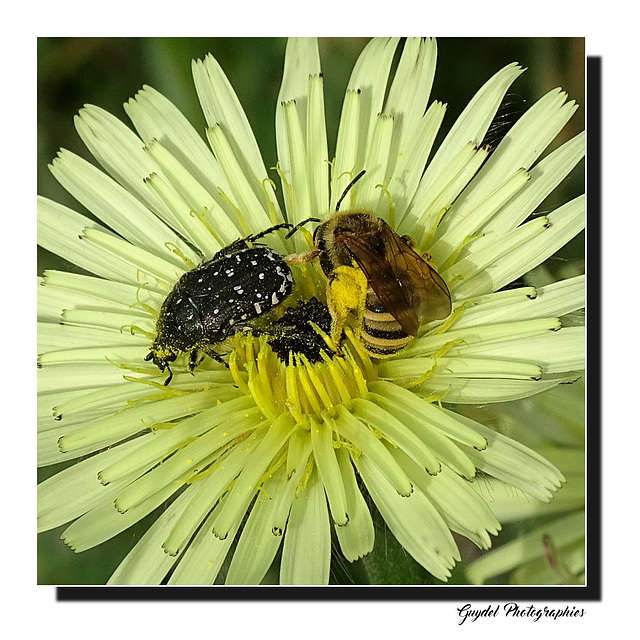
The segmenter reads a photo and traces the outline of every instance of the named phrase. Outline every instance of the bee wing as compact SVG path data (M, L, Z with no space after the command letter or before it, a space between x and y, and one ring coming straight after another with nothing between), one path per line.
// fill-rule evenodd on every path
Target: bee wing
M420 319L428 322L433 320L446 318L451 313L451 298L446 284L439 274L401 237L397 234L385 222L380 230L384 241L384 256L380 255L379 248L360 235L350 234L341 234L339 241L349 252L368 278L369 283L385 308L398 322L409 335L417 335Z

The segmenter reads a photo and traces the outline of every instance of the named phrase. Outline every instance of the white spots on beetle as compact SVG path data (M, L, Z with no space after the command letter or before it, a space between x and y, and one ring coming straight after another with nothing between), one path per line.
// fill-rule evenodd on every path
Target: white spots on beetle
M209 321L214 329L206 336L212 346L227 336L239 331L235 325L251 325L251 321L281 304L291 292L295 279L279 253L265 246L239 249L237 244L232 248L228 247L213 260L194 274L189 290L176 287L160 315L166 335L165 344L175 350L181 350L182 343L186 344L184 353L192 350L195 334L204 337L204 328Z

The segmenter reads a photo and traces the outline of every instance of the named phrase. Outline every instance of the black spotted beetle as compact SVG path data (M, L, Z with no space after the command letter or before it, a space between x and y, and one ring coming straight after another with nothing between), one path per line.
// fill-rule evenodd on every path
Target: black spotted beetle
M170 374L164 384L168 386L173 376L168 364L184 353L189 353L189 369L192 373L199 362L198 355L201 351L226 366L221 356L213 349L216 345L279 305L291 294L294 282L290 268L276 251L263 245L254 245L255 241L272 232L292 225L284 223L236 241L219 251L210 259L182 276L164 301L156 325L156 337L144 361L152 361L163 372L167 369Z

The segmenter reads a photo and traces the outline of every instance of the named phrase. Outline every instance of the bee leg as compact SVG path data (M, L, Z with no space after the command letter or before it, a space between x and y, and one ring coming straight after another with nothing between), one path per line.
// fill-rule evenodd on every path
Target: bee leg
M358 338L363 323L368 283L366 276L358 267L338 266L330 275L327 285L327 304L332 318L331 331L331 336L340 354L340 342L345 323L349 314L353 313L355 317L354 333Z
M313 249L311 250L296 254L291 254L284 257L284 261L289 265L293 265L306 264L313 261L319 254L319 249Z
M331 283L329 283L327 289L327 304L331 317L331 331L330 335L332 343L334 344L337 355L341 355L341 351L340 342L347 314L340 303L336 301L335 297L331 293Z

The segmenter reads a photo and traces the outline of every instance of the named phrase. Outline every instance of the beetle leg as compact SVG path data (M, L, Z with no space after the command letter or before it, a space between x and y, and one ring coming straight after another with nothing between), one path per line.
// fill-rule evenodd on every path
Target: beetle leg
M168 386L171 381L173 377L173 373L170 368L168 363L164 362L164 366L169 372L169 377L165 380L164 385L164 386ZM164 371L164 369L161 370Z
M204 347L203 350L207 355L216 361L222 364L227 368L229 368L229 365L223 360L221 355L216 352L213 348L208 348Z
M189 361L188 365L190 373L195 376L194 370L204 359L204 355L198 360L198 349L193 349L190 353Z

